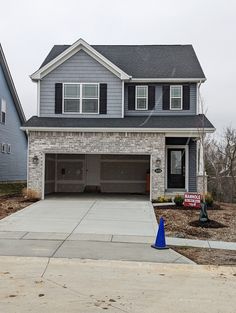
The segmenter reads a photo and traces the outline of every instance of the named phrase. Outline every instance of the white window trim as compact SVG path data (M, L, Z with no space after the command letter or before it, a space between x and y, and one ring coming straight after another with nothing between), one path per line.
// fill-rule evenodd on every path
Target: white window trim
M183 110L183 86L181 85L171 85L170 88L170 110L179 111L179 110ZM172 102L171 100L175 98L179 99L180 97L172 97L171 94L171 89L175 87L180 87L181 90L181 108L172 108Z
M135 95L135 110L140 111L147 111L148 109L148 86L146 85L138 85L136 86ZM138 98L145 99L146 99L146 107L144 108L138 108L137 104L137 100ZM137 96L137 89L140 87L145 87L147 91L146 90L146 94L145 98L144 96L139 97L141 96Z
M62 109L63 107L62 113L65 114L74 114L91 115L98 115L100 111L100 87L99 89L100 84L99 83L87 82L80 83L76 82L68 82L63 83L62 93L63 103ZM67 98L70 99L75 99L80 100L80 108L79 112L75 111L76 112L66 112L65 110L64 99L65 101L64 92L64 86L70 84L75 85L79 85L80 87L80 97L78 98ZM85 99L98 99L98 111L93 113L94 112L82 112L82 100ZM83 98L82 91L82 86L88 84L93 85L97 85L98 87L98 97L96 98Z
M7 153L10 154L11 154L11 144L7 144Z
M166 145L166 153L165 160L166 164L165 169L165 178L166 176L165 183L165 190L172 190L171 188L168 188L168 150L171 149L185 149L185 188L182 190L188 192L189 190L189 146L187 145ZM173 190L177 190L174 188L173 188Z
M5 125L6 123L6 115L7 103L5 99L3 98L1 98L1 103L0 110L1 108L0 113L0 122ZM2 113L6 114L5 115L5 120L3 123L2 117ZM3 106L4 104L4 108L3 110Z
M7 153L7 144L6 143L2 143L1 150L2 153Z

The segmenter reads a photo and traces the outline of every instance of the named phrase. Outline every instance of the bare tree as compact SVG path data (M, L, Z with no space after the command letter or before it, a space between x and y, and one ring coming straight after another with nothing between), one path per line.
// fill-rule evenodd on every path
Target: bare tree
M205 165L206 161L206 153L205 149L206 143L205 122L205 120L204 116L206 115L207 111L205 108L204 100L200 92L200 87L199 85L198 96L198 104L199 112L201 113L199 116L200 126L198 129L199 138L200 150L200 159L199 166L201 167L200 170L201 173L203 178L202 183L203 183L202 190L202 195L203 203L205 203L206 191L206 169Z
M208 170L210 178L210 189L214 191L218 200L228 201L233 202L236 195L236 130L231 127L227 127L224 131L221 137L217 139L210 139L206 147L207 153L206 152L207 164Z
M231 127L227 127L223 135L223 139L218 145L218 150L220 154L221 158L220 158L222 165L222 170L221 174L229 178L230 178L231 182L232 192L232 201L235 196L236 192L236 130Z
M205 108L204 101L200 93L200 86L199 84L198 97L198 109L201 114L199 116L200 124L198 130L199 141L198 141L200 145L199 150L200 151L199 156L199 163L198 165L200 174L202 175L202 201L200 213L199 220L202 223L208 222L209 220L207 212L206 197L206 191L207 193L206 186L207 181L206 172L206 153L205 149L206 143L205 120L205 116L207 112Z

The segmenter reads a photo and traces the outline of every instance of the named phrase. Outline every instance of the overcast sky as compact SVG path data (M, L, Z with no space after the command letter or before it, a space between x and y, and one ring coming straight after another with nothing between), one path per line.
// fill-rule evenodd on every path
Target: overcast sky
M36 85L28 78L40 65L54 44L71 44L81 37L90 44L193 44L193 45L207 78L201 89L204 97L208 117L218 129L231 125L236 128L236 0L223 1L217 0L101 0L37 0L0 0L1 5L0 32L0 39L20 98L27 118L36 114Z

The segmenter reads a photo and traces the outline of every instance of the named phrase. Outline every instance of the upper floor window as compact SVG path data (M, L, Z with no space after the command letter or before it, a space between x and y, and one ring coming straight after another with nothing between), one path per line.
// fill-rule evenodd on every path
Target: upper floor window
M7 147L7 153L10 154L11 152L11 144L8 144Z
M64 113L74 113L95 114L99 113L99 84L95 83L65 83L64 86Z
M5 99L1 99L1 105L0 118L0 122L4 124L6 123L6 101Z
M180 85L176 85L174 86L170 86L170 109L173 110L182 110L182 86Z
M1 152L3 153L7 153L7 144L3 143L1 145Z
M148 86L136 86L136 110L147 110L148 108Z

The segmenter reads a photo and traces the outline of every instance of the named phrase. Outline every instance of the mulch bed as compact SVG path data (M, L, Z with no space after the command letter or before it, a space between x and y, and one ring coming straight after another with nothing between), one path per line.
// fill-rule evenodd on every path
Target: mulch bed
M207 265L236 265L236 251L226 250L210 249L202 248L182 247L178 247L174 246L173 249L183 255L192 260L198 264Z
M1 219L26 207L35 202L35 201L26 199L21 195L16 194L14 195L10 195L0 196L0 219Z
M205 224L199 223L199 216L200 210L195 208L188 208L172 206L167 206L155 207L154 210L158 222L162 216L165 222L165 231L167 236L183 238L210 240L215 240L236 242L236 207L232 205L225 204L220 206L216 204L214 207L207 210L210 221Z

